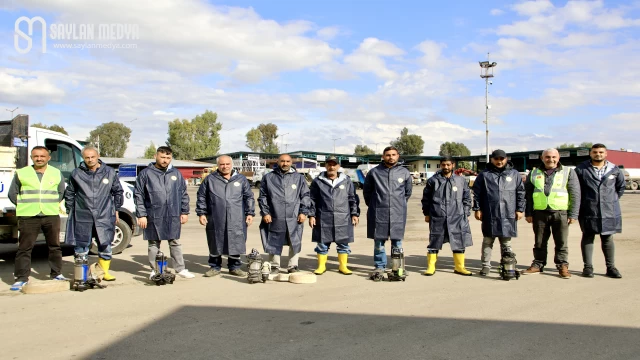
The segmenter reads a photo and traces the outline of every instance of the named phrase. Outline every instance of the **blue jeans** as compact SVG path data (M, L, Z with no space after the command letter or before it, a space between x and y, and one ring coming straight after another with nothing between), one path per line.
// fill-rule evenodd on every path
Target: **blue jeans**
M316 248L315 247L315 252L321 255L326 255L330 249L331 243L327 243L327 244L320 242L318 242ZM336 243L337 247L337 253L340 254L350 254L351 252L350 247L348 243Z
M387 239L375 239L374 242L374 261L376 269L386 269L387 259L385 245ZM402 240L395 240L391 239L391 244L392 248L402 248Z
M95 243L98 245L98 256L102 259L107 260L111 260L112 258L112 253L111 244L109 243L105 245L107 246L102 245L98 242ZM86 246L77 246L77 244L74 248L74 251L76 254L87 255L89 252L90 243Z
M229 255L228 258L227 264L229 271L232 271L240 268L242 264L241 262L240 255L234 255L236 256ZM208 262L211 268L220 271L222 266L222 255L209 255L209 259Z

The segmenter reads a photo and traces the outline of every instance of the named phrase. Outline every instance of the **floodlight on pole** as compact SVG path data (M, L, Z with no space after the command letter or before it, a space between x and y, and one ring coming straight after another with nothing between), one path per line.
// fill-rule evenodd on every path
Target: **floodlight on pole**
M483 61L479 62L481 68L481 72L480 77L485 80L485 120L484 122L486 126L486 162L489 163L489 120L488 111L490 108L488 101L488 86L493 83L489 79L494 77L493 72L493 68L498 64L495 62L489 62L489 53L487 53L487 61Z
M11 120L13 120L14 116L13 118L13 113L18 109L20 108L18 107L14 108L13 110L5 109L6 111L11 112Z
M287 133L279 135L282 137L280 149L281 151L284 146L284 136L289 134L290 133Z
M335 156L336 152L336 147L335 143L337 139L338 140L342 138L332 138L333 142L333 153Z

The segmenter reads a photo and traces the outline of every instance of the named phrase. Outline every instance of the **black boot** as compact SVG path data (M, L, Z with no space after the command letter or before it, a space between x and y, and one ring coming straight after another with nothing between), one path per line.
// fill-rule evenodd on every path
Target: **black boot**
M585 266L583 270L582 275L583 277L592 278L594 277L593 267L589 266Z
M618 270L614 267L609 267L611 268L607 268L606 276L610 277L611 278L618 278L616 279L622 278L622 276Z

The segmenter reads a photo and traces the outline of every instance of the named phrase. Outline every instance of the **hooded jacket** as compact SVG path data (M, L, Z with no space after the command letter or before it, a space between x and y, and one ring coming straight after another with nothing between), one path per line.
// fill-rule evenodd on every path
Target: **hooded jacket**
M511 162L507 162L504 168L500 169L491 163L477 177L472 188L474 196L473 211L482 211L482 228L483 236L488 237L517 237L517 227L516 212L525 212L525 190L523 181L518 171L514 169Z
M203 215L207 216L206 234L209 244L216 244L211 255L235 255L246 254L247 226L245 220L248 215L255 216L255 199L249 183L245 176L233 170L228 180L217 171L206 177L200 186L197 195L196 214L199 216Z
M189 195L187 194L186 183L180 172L171 165L164 171L156 167L152 162L148 167L142 170L138 175L134 192L134 196L136 207L136 217L147 217L147 227L143 232L143 240L171 240L180 238L181 230L180 216L189 214Z
M100 165L95 171L90 171L84 161L75 169L71 173L64 195L66 212L69 216L66 227L65 243L70 245L85 246L90 245L93 235L93 230L95 226L97 241L102 244L109 244L114 240L116 221L115 212L119 210L123 203L123 190L115 170L98 160Z
M370 170L366 177L363 191L363 195L365 202L368 207L367 212L367 237L376 240L384 240L388 239L397 240L402 240L404 237L407 214L407 203L412 193L412 178L409 170L399 165L388 168L382 163Z

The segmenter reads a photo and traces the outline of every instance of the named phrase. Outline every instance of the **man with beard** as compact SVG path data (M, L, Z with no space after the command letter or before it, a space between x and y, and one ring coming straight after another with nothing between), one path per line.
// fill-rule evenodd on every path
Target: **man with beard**
M534 260L529 268L525 270L522 274L537 274L543 272L547 259L548 241L552 233L555 244L555 252L554 261L562 279L569 279L571 275L568 269L568 236L569 226L577 221L581 201L580 184L575 171L560 164L560 155L556 149L548 149L543 152L541 159L544 167L540 169L534 168L529 175L529 180L525 183L526 197L526 222L532 223L535 236L534 252Z
M615 266L613 234L622 232L622 219L619 201L625 190L625 181L623 172L614 164L607 160L607 151L604 144L594 144L590 151L590 159L579 165L575 170L580 183L581 191L581 205L578 220L583 233L581 243L581 247L584 266L582 276L590 278L594 277L592 260L595 236L600 233L601 245L607 269L606 276L613 278L621 278L622 276Z
M385 247L385 242L390 238L392 250L402 248L402 241L404 236L407 214L407 203L412 193L412 177L408 170L398 164L400 155L396 147L390 146L383 150L383 163L370 170L366 177L363 192L364 201L368 207L367 214L367 237L374 240L374 258L375 268L371 278L375 280L383 276L387 263L387 259Z
M279 273L281 253L284 245L289 245L289 252L288 273L299 272L298 263L304 224L310 208L309 189L303 175L297 172L292 166L292 158L287 154L282 154L278 160L278 167L273 171L265 175L262 180L258 199L258 203L261 210L262 221L260 225L260 231L264 249L269 255L269 260L271 264L271 272L275 274Z
M241 270L241 255L246 253L247 228L253 221L255 203L254 196L249 183L245 176L234 170L231 157L224 155L217 158L217 170L205 178L198 190L196 210L201 225L206 226L206 233L209 250L209 262L210 269L205 273L204 277L212 277L220 274L222 263L222 255L227 255L229 274L241 277L246 277L247 273Z
M325 166L326 171L317 176L310 185L310 192L311 208L309 214L309 224L312 229L312 241L317 243L316 250L319 267L313 272L317 275L322 275L326 270L327 256L331 243L336 243L338 255L340 273L351 276L352 272L347 268L348 256L350 250L349 243L354 242L354 227L359 223L359 211L356 192L350 177L339 171L340 165L335 156L328 156Z
M75 245L75 257L85 258L88 254L92 238L96 239L99 259L98 263L104 272L104 281L112 281L116 279L109 272L112 255L111 246L115 233L115 227L118 222L118 212L123 203L123 190L115 170L102 162L99 158L99 154L96 148L89 146L82 149L83 162L71 173L65 193L65 206L68 217L65 244Z
M31 151L32 166L26 166L16 171L8 191L8 197L11 202L16 205L16 216L18 220L19 237L18 242L18 250L15 257L15 268L14 272L15 282L11 287L10 291L20 291L28 282L31 271L31 255L38 236L41 230L45 237L49 252L50 278L62 281L68 280L61 274L62 268L62 252L59 238L60 228L59 203L63 198L65 187L65 179L59 170L47 163L51 160L50 151L44 146L35 146Z
M491 267L491 254L495 238L498 237L502 253L511 252L511 237L517 237L517 222L523 218L525 207L525 193L523 181L519 173L507 159L506 153L502 150L495 150L491 155L491 161L485 170L478 175L472 188L474 195L474 203L473 208L476 219L482 222L483 241L481 258L482 268L478 275L485 276L489 274Z
M470 190L466 179L453 173L455 163L451 157L447 156L440 159L440 170L428 180L423 192L422 205L425 222L429 223L430 232L427 259L427 268L423 274L429 276L433 275L436 270L437 255L445 242L450 243L454 261L454 273L471 277L472 273L465 268L465 248L473 245L468 218L472 204Z
M180 242L181 225L187 223L189 211L189 197L187 193L186 183L180 172L171 165L172 157L172 151L170 147L162 146L157 149L155 158L156 162L151 164L140 172L136 180L134 195L138 224L143 230L143 239L148 241L148 260L152 270L149 278L152 279L156 274L155 258L159 250L162 240L168 241L174 270L181 278L194 278L195 276L186 269Z

